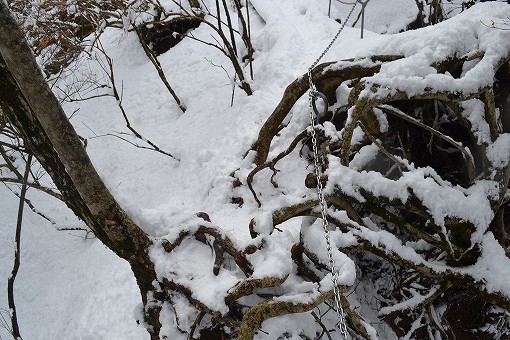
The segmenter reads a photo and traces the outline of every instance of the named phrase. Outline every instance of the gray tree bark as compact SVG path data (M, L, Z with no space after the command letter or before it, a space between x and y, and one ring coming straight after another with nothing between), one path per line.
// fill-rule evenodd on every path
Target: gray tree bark
M158 293L153 286L156 276L153 264L148 257L148 249L151 244L151 239L124 211L106 187L92 164L78 136L46 81L24 36L10 12L6 3L0 0L0 106L5 116L17 130L27 146L47 171L62 194L68 207L92 229L97 237L109 248L122 258L129 262L134 273L141 292L144 305L147 306L147 293L152 292L157 299ZM153 330L151 336L157 340L160 326L159 320L159 307L145 308L146 320Z

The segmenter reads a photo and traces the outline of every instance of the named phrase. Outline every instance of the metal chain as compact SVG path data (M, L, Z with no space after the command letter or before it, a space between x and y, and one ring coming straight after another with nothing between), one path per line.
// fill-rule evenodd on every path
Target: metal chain
M322 179L322 170L321 165L319 162L319 158L320 158L317 145L317 139L315 119L312 107L312 95L309 96L310 108L311 134L314 157L314 166L317 183L317 190L321 213L322 223L328 256L328 266L332 276L333 288L335 304L335 309L339 322L340 331L345 340L347 337L347 330L345 318L345 313L340 303L340 291L338 285L338 274L335 268L335 262L333 258L332 248L329 230L328 228L327 211L327 205L324 197Z
M310 89L315 91L315 87L312 80L311 74L312 70L320 61L331 48L343 30L347 22L350 18L358 2L361 2L358 0L356 1L355 1L350 11L338 31L333 38L329 44L322 53L311 65L308 69L308 73Z
M320 156L317 143L316 120L319 114L315 102L317 98L323 99L325 107L322 112L327 112L327 104L326 97L321 93L317 91L312 78L312 70L320 61L333 45L344 28L347 22L351 16L359 0L357 0L353 5L348 15L342 24L340 28L329 44L322 53L308 69L309 88L310 87L308 99L309 99L309 105L311 128L311 135L314 158L314 167L317 184L317 190L321 213L322 223L328 256L328 266L332 276L333 289L335 304L335 309L339 322L340 333L344 339L347 339L347 329L345 317L345 312L342 307L340 302L341 294L338 285L338 274L336 270L333 255L330 235L328 227L327 212L327 204L324 197L322 179L323 174L320 160Z

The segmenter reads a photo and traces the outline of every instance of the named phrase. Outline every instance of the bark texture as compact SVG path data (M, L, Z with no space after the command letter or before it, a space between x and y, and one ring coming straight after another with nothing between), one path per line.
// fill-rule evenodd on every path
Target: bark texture
M141 291L144 305L147 304L147 293L155 290L151 283L156 279L153 265L148 256L147 251L151 243L149 236L136 224L131 219L119 205L106 187L93 166L80 140L57 99L52 92L35 60L34 56L15 20L4 2L0 2L0 104L5 116L18 131L28 147L47 171L64 197L66 203L80 219L90 227L101 241L119 256L129 262L134 273ZM151 323L155 328L160 321L155 320L155 316L147 311L146 317L156 321L156 325Z

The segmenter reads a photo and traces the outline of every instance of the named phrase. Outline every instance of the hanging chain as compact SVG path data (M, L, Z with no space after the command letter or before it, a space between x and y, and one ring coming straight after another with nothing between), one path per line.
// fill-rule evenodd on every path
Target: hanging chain
M329 44L322 53L314 62L308 69L309 82L310 88L311 90L315 90L315 87L312 80L311 74L312 70L320 61L324 56L331 48L343 30L347 22L350 18L359 0L356 0L351 8L351 9L346 18L337 32Z
M328 104L325 95L317 91L312 78L312 70L320 61L333 45L339 36L353 12L357 4L358 0L353 5L348 15L342 24L340 28L329 44L322 53L308 69L309 91L309 105L311 128L311 135L314 158L314 167L317 184L317 190L321 213L322 223L328 256L328 266L332 276L333 289L335 304L335 309L339 322L340 332L344 339L347 339L347 329L345 317L345 313L340 303L341 294L338 285L338 274L336 270L333 255L330 235L328 227L327 212L327 204L324 197L322 179L323 174L322 170L321 159L318 148L318 143L316 129L316 120L318 116L327 112L328 108ZM324 106L321 113L316 106L316 101L318 98L322 100Z

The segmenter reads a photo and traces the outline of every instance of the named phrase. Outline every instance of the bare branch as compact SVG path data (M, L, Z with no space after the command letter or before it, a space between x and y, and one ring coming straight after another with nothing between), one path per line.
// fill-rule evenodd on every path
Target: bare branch
M14 339L22 339L20 332L17 315L17 311L14 296L14 285L20 265L21 255L21 233L25 196L28 188L26 183L30 172L30 168L32 160L32 155L29 153L25 167L25 171L23 177L23 182L19 196L19 202L17 219L15 237L15 249L13 269L12 270L11 275L8 280L8 305L11 312L10 314L11 320L11 331Z
M106 60L107 67L103 66L110 80L112 87L113 95L121 112L126 123L126 127L139 139L143 141L152 147L152 150L172 158L177 161L180 161L171 154L159 148L158 146L148 139L142 136L137 130L133 128L131 124L127 114L122 104L122 95L119 93L116 85L114 72L113 67L113 61L107 54L102 45L100 41L98 41L98 49L103 55Z

